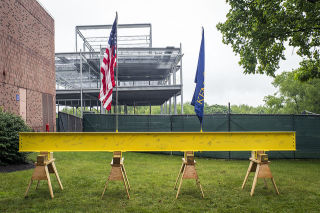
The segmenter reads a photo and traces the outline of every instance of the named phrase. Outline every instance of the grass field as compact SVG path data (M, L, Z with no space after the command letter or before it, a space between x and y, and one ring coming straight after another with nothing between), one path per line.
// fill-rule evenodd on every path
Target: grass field
M130 191L131 199L127 199L122 181L111 182L103 200L100 199L104 184L109 174L110 168L111 153L67 153L55 153L56 165L64 187L62 192L59 187L54 175L51 176L55 198L51 200L46 181L41 182L39 190L35 191L36 182L31 187L28 198L23 198L28 182L34 170L29 170L7 173L0 173L0 212L131 212L320 212L320 160L272 160L271 168L281 195L276 195L270 181L269 188L264 190L263 180L259 180L253 198L249 194L253 178L252 174L245 189L241 191L241 185L249 163L248 161L233 160L229 161L203 158L197 159L197 170L206 196L203 200L194 180L184 180L179 198L175 199L176 192L173 188L181 163L181 157L164 155L139 153L125 153L125 165L132 190ZM32 153L31 158L35 159L36 155Z

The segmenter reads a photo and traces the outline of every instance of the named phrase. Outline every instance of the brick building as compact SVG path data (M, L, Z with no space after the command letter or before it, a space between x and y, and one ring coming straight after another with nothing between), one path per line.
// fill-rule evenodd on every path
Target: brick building
M54 38L54 20L36 0L0 0L0 107L7 111L20 115L27 123L32 128L36 131L45 131L46 124L49 124L51 132L55 130L55 119L56 115L55 104L55 61Z

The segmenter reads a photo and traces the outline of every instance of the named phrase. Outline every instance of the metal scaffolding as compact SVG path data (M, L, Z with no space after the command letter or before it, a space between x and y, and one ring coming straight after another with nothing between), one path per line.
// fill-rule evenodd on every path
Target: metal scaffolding
M118 94L119 92L118 105L123 105L125 110L127 106L150 106L151 113L151 106L161 105L161 109L169 103L169 109L161 112L167 114L172 114L171 107L172 98L174 107L173 113L177 115L177 96L181 95L181 111L183 114L182 73L182 58L181 43L179 48L174 47L156 48L152 48L152 31L151 24L127 24L125 25L118 25ZM76 38L76 52L64 53L55 53L56 80L56 104L71 107L94 107L101 108L98 96L100 89L100 65L107 42L110 29L113 25L94 25L90 26L76 26L75 30ZM115 96L114 94L112 103L115 105ZM180 71L180 75L176 74Z

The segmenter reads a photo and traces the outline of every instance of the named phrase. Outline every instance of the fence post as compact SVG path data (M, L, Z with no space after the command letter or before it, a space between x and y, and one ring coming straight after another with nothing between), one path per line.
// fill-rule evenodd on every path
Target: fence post
M66 131L70 131L70 118L69 120L70 117L68 113L67 116L67 126L68 130ZM72 130L72 127L71 128Z
M230 123L230 115L231 117L230 113L231 111L230 106L230 102L228 102L228 111L227 115L228 119L228 132L232 131L231 130ZM231 153L229 150L228 155L230 161L231 158Z
M295 116L293 113L291 117L292 117L292 131L295 131ZM294 151L293 154L293 158L296 159L296 155L295 157L296 154L296 151Z
M74 121L72 125L74 126L72 127L74 132L77 132L77 127L76 129L77 125L77 119L74 119Z
M58 112L58 122L57 131L60 132L60 112Z

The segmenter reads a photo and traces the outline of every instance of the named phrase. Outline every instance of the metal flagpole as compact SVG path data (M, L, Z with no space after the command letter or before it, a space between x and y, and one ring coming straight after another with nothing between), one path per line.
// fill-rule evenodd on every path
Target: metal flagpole
M117 40L118 36L118 14L116 11L116 106L115 110L116 114L116 132L118 132L118 62L119 64L118 57L118 38Z
M82 60L83 62L82 57L81 48L80 50L80 54L79 52L80 58L80 86L81 92L80 90L81 94L81 98L80 96L81 102L81 118L83 118L83 89L82 76L83 78L82 73L82 67L83 69Z
M205 70L204 68L203 75L203 89L205 86ZM201 132L203 132L203 117L201 120ZM202 25L202 32L204 35L204 28ZM205 102L204 101L203 99L203 106ZM202 39L204 39L203 37ZM204 60L205 62L205 59Z

